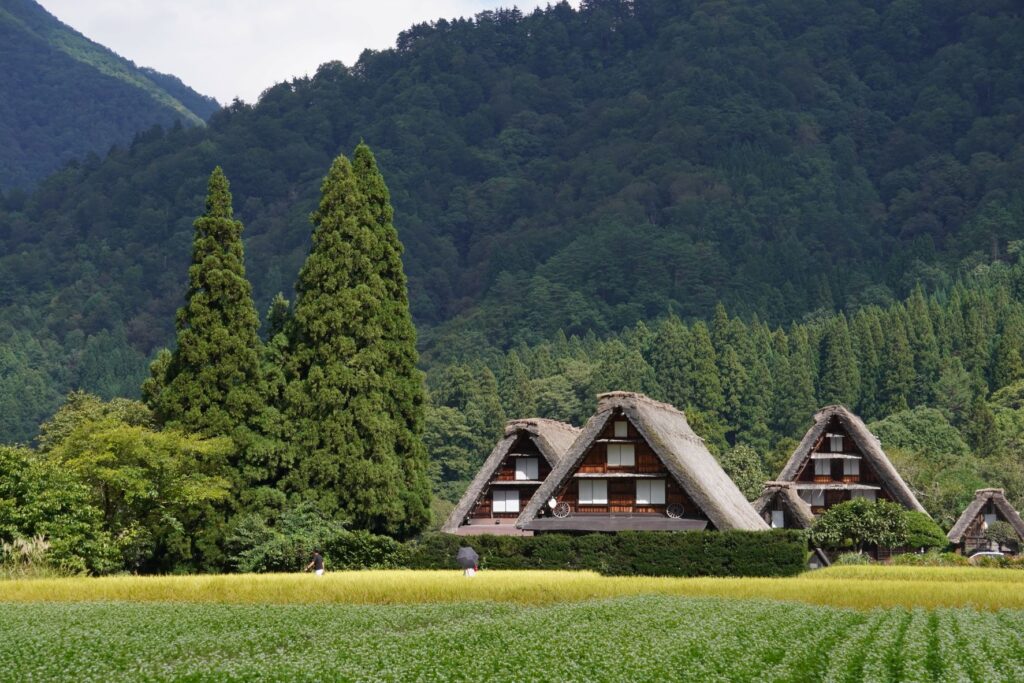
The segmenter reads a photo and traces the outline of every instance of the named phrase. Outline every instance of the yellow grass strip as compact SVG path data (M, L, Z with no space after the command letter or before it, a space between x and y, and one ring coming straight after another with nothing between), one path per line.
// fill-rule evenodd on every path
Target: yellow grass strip
M922 572L922 568L865 568L838 568L784 579L604 577L590 572L522 571L485 571L470 579L455 571L375 571L330 573L322 578L304 574L43 579L0 582L0 602L80 602L105 601L308 604L317 603L358 604L395 604L482 601L545 604L643 594L750 599L775 599L860 609L901 606L930 608L972 606L982 609L1024 608L1024 591L1016 590L1013 571L964 569Z
M801 578L824 578L911 581L945 581L975 583L981 581L1003 583L1024 583L1024 570L1012 569L968 567L927 567L876 565L851 565L849 566L836 566L816 572L804 573Z

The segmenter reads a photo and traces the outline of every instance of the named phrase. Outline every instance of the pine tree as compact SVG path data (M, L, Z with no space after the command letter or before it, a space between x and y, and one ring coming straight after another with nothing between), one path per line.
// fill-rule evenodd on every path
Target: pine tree
M689 399L687 392L688 386L684 356L689 334L683 323L676 316L671 316L660 324L651 347L649 361L654 370L666 401L677 406L685 406Z
M725 348L724 352L719 358L719 371L724 401L724 409L721 415L722 420L726 426L726 433L730 443L735 444L735 434L741 427L742 415L748 390L749 378L746 370L740 361L739 356L734 347L730 345Z
M721 383L716 362L716 355L707 327L702 321L698 321L691 329L685 349L684 362L685 368L687 404L716 419L724 412L725 405Z
M301 456L287 481L288 489L303 498L317 500L325 513L347 517L358 528L404 536L423 528L430 520L430 496L422 434L425 396L422 375L416 368L415 331L409 314L406 281L401 261L401 245L394 229L389 194L369 149L362 144L356 149L354 165L343 156L337 157L323 183L321 205L313 215L313 246L296 283L297 297L289 327L289 366L292 376L286 391L287 411Z
M158 418L163 422L209 436L230 435L240 426L247 425L261 411L259 319L253 303L250 284L245 275L241 222L234 219L228 180L218 166L209 179L205 214L194 222L194 238L186 305L178 310L176 321L176 346L166 364L162 381L155 377L146 392Z
M998 448L997 429L994 416L983 395L979 391L972 402L968 417L961 430L966 439L976 455L986 457L994 455Z
M840 404L850 407L856 406L860 382L860 377L853 350L852 342L846 318L841 312L830 326L823 339L824 348L823 353L820 395L822 401L827 404Z
M1024 320L1021 316L1020 312L1015 309L1008 313L996 346L993 364L993 381L996 389L1004 387L1014 382L1024 378L1024 330Z
M791 331L789 343L788 376L781 379L779 393L782 399L778 410L783 433L792 437L800 436L806 429L818 407L815 392L811 364L808 359L811 354L806 327L796 325Z
M902 317L896 312L889 315L889 322L885 331L886 341L883 360L882 398L882 409L885 414L907 410L909 406L909 397L913 389L914 372L913 361Z
M853 320L851 335L857 359L858 374L860 378L857 407L858 412L867 419L880 417L880 398L881 364L880 351L883 341L883 336L877 308L873 307L859 310Z
M511 350L507 356L499 380L499 392L505 413L514 418L524 418L536 415L536 400L533 394L533 388L526 367L522 362L517 351Z
M931 401L935 384L939 376L941 361L939 347L935 334L927 302L922 289L918 284L907 304L909 342L914 361L915 376L911 396L911 405L927 404Z

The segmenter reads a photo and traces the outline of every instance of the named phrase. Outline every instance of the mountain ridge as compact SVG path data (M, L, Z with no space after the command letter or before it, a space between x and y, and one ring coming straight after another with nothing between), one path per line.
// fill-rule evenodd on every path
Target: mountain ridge
M0 129L7 152L0 154L0 188L28 186L70 160L83 157L88 152L105 153L111 145L130 143L133 135L155 124L170 125L176 120L200 127L219 106L216 101L196 93L172 76L139 67L58 20L33 0L3 0L0 4L0 57L10 73L0 79L0 94L7 104L0 110Z
M48 345L53 387L102 385L105 392L132 390L88 344L133 367L167 341L182 296L192 220L202 209L203 178L219 163L230 178L246 233L247 262L261 311L277 291L288 292L308 247L310 212L324 171L336 153L365 139L374 149L392 192L425 362L482 354L567 334L605 334L673 312L687 320L707 318L720 300L735 314L776 324L898 300L921 282L927 292L948 288L958 275L1006 255L1024 233L1024 67L1020 10L1013 2L915 4L901 0L745 2L591 0L576 11L564 2L529 14L510 9L416 26L400 35L393 50L367 51L354 66L326 62L313 76L269 87L255 106L237 102L214 115L206 129L152 130L108 156L65 169L0 211L0 323Z

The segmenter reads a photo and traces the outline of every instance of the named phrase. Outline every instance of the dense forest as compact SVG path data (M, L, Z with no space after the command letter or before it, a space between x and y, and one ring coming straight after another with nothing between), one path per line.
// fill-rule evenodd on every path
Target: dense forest
M324 64L313 77L273 86L254 106L238 103L214 115L207 129L151 130L126 148L57 173L30 195L7 195L0 217L0 323L18 343L2 352L34 359L18 381L44 387L39 404L7 438L25 438L68 387L81 386L110 396L132 391L153 351L166 343L183 279L193 207L202 202L204 175L219 163L233 180L239 214L249 227L247 245L259 310L290 285L305 255L305 220L315 203L320 168L363 138L373 146L392 185L414 309L426 361L550 338L555 332L601 335L670 313L689 320L709 317L720 300L734 314L782 324L814 312L890 304L921 284L931 293L979 264L1004 258L1024 212L1020 191L1023 81L1020 8L1013 2L795 2L779 3L592 0L576 11L564 3L526 15L511 9L413 27L390 50L365 53L356 65Z
M504 418L533 413L582 423L600 389L636 389L681 406L738 479L771 476L819 404L842 401L868 418L933 513L945 520L976 484L1004 484L1020 502L1021 290L1017 248L1023 227L1024 29L1015 2L752 2L588 0L577 11L563 3L527 14L508 9L411 28L391 50L364 53L356 65L324 64L313 77L270 87L255 106L237 102L212 116L207 128L153 128L105 158L90 158L56 173L30 194L7 192L0 204L0 434L5 441L30 441L72 387L103 397L137 396L147 363L173 337L174 312L185 293L192 220L206 193L206 176L219 163L232 179L237 214L245 223L249 272L266 340L274 335L274 295L289 293L308 251L308 216L317 206L323 167L363 138L373 146L391 189L430 395L425 428L436 494L451 501L490 448Z
M81 159L88 154L105 155L113 145L129 145L135 134L156 124L171 126L178 122L200 126L219 106L215 100L196 93L173 76L140 67L67 27L33 0L1 0L0 5L0 62L4 67L0 74L0 190L30 187L68 162Z

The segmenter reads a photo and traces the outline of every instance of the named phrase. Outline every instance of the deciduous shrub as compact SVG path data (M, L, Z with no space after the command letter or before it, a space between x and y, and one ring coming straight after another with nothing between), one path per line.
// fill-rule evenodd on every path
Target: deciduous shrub
M890 562L894 565L911 566L934 566L938 567L949 566L970 566L970 563L966 557L953 553L945 553L931 550L924 553L908 553L896 555L892 557Z
M999 520L989 525L984 534L986 540L996 543L1000 548L1005 547L1015 551L1018 549L1020 540L1013 526L1007 522Z
M547 534L530 537L500 536L455 536L443 534L427 534L410 543L407 566L420 569L458 568L454 558L457 550L463 544L472 546L480 555L482 569L550 569L591 570L610 575L675 576L787 576L799 573L805 569L806 539L802 531L774 530L766 532L620 532L616 534Z
M907 538L906 545L911 548L916 549L924 548L931 549L946 548L949 544L947 537L933 520L925 514L917 511L905 511L904 515L907 525Z
M286 572L299 571L307 564L314 549L321 549L328 569L385 569L405 566L408 553L406 546L390 537L380 536L364 531L347 530L342 524L324 517L313 505L303 505L285 512L272 527L260 517L253 515L240 518L227 542L233 567L242 572Z
M833 562L833 565L845 566L854 565L868 565L874 563L870 556L862 553L850 552L839 554Z

